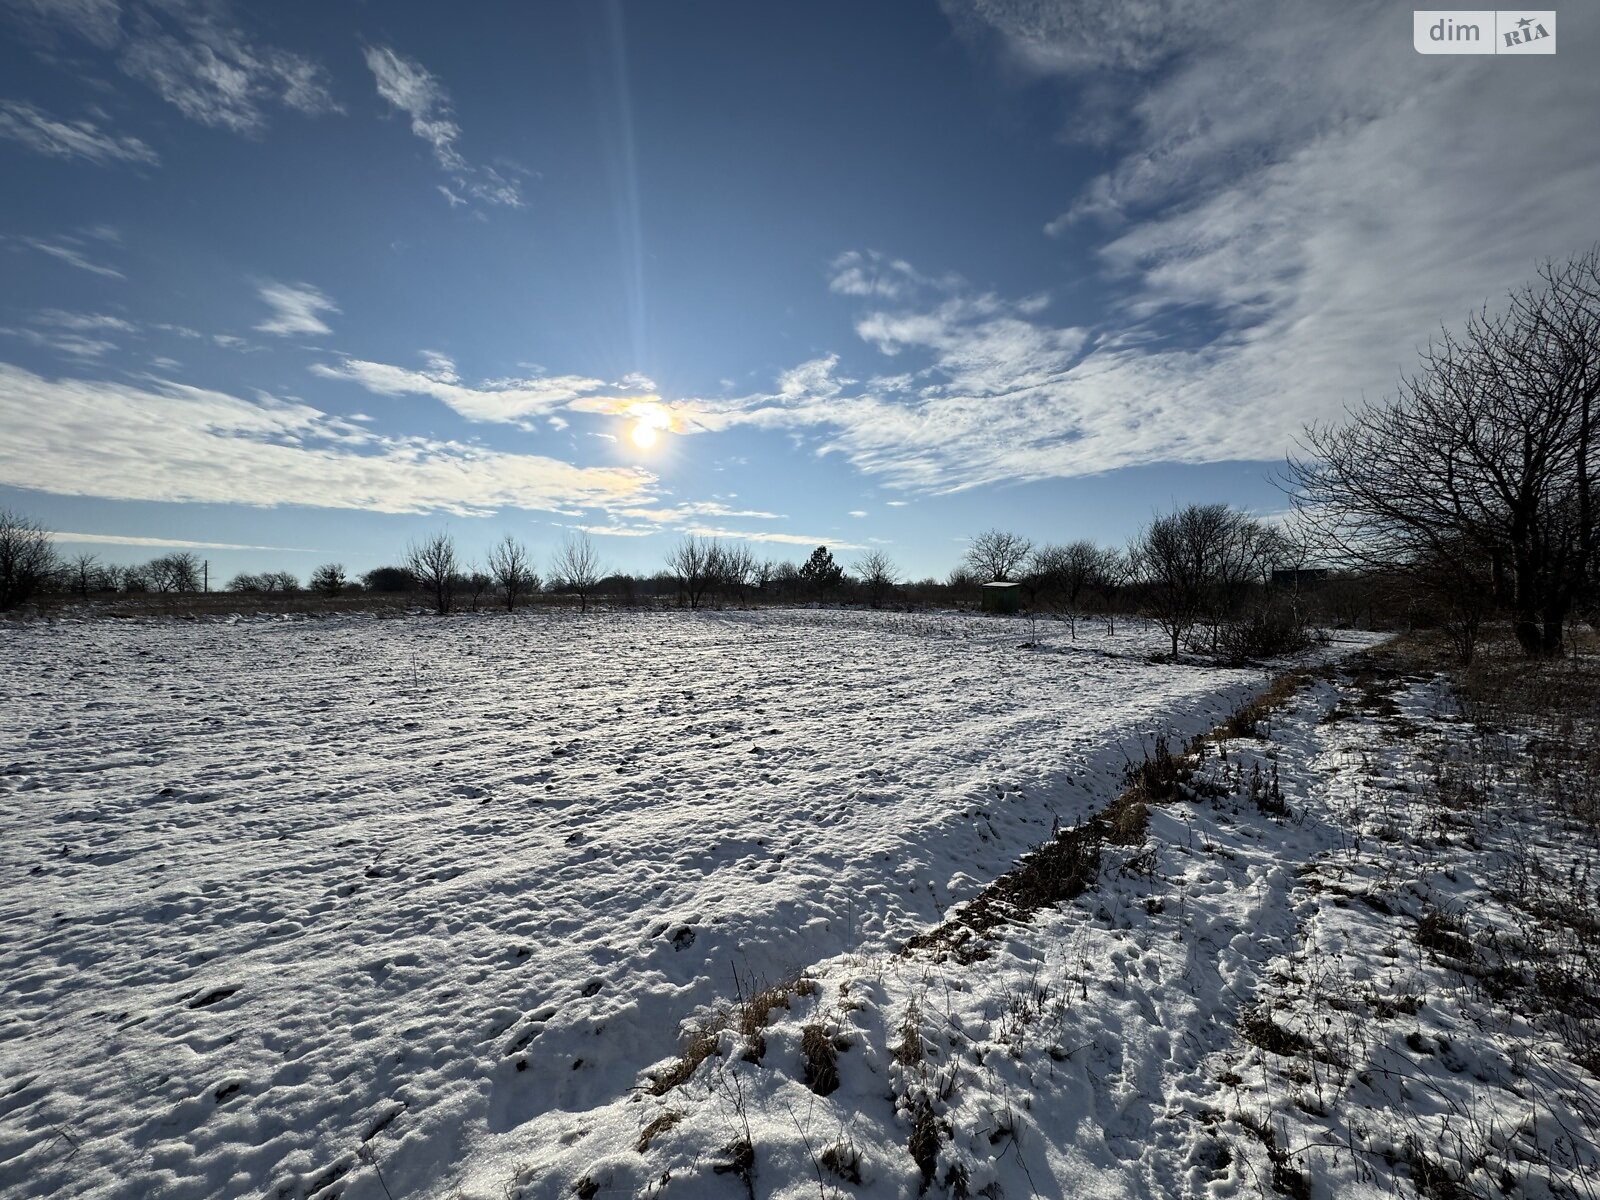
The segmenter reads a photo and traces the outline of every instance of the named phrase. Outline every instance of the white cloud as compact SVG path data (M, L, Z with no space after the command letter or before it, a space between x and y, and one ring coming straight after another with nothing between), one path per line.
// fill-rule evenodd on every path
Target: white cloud
M690 501L668 506L648 508L640 507L618 508L613 513L619 517L664 525L684 525L702 518L784 520L785 515L761 510L735 509L717 501Z
M866 549L865 545L832 538L767 530L735 530L718 527L692 526L684 531L699 537L748 541L752 542L815 547L826 544L830 549L847 550Z
M660 531L656 528L648 526L643 527L611 525L591 525L580 526L584 532L599 536L626 537L641 537L652 536Z
M251 135L266 125L266 106L275 103L308 116L340 111L328 89L324 69L302 55L259 42L230 20L228 6L206 0L130 0L120 5L114 0L10 0L9 8L31 34L50 45L66 33L82 38L101 50L114 52L123 73L145 84L189 118L203 124Z
M491 422L523 422L573 405L582 396L599 409L630 403L620 398L592 395L612 385L596 379L573 375L482 381L476 388L462 383L452 360L441 354L424 352L427 368L420 371L387 364L346 358L337 365L315 364L309 369L320 377L354 382L376 395L423 395L442 401L468 420Z
M0 99L0 137L16 141L41 154L59 158L80 158L99 165L118 163L158 164L160 160L156 152L139 138L107 132L89 118L68 119L56 118L29 104Z
M279 335L325 335L333 332L318 314L339 312L337 305L317 288L305 283L293 285L271 282L259 286L260 297L274 310L274 315L255 327L257 331Z
M654 477L640 469L578 466L543 456L497 452L449 441L383 436L304 404L264 398L251 402L223 393L157 380L138 385L83 379L49 379L15 366L0 363L0 407L7 415L7 436L0 440L0 482L13 487L110 499L279 506L294 505L396 513L488 514L507 507L538 510L603 509L652 503Z
M195 549L278 551L293 553L318 553L319 551L300 548L247 544L198 541L160 537L57 531L51 531L50 538L59 543Z
M786 371L773 393L701 404L713 429L738 424L793 431L895 487L942 492L1001 482L1091 474L1143 463L1279 459L1307 420L1337 416L1345 404L1386 391L1430 333L1530 277L1538 261L1585 249L1596 237L1589 198L1600 193L1599 27L1569 22L1560 54L1527 71L1519 60L1417 56L1390 9L1374 0L1341 6L1170 0L1085 0L1070 4L978 0L949 8L1000 31L1014 61L1031 73L1057 74L1091 116L1069 133L1104 136L1114 165L1067 204L1054 229L1102 264L1111 296L1100 325L1091 331L1050 321L1048 297L1010 299L953 285L936 289L902 282L929 276L864 254L835 261L833 290L875 302L856 319L856 333L895 366L896 374L860 371L866 382L849 384L835 355Z
M781 397L792 399L804 397L826 397L836 395L855 380L837 377L836 371L839 361L838 354L830 354L823 357L807 361L782 373L778 380L778 392Z
M136 326L125 319L107 314L93 313L75 313L57 309L46 309L39 312L31 319L36 323L79 332L108 331L131 333L136 331Z
M470 164L456 147L462 132L454 117L449 95L441 82L417 61L401 56L389 47L367 46L363 55L374 78L378 93L392 108L409 116L411 132L430 146L437 165L452 176L455 188L436 185L453 208L473 200L515 208L523 207L519 184L492 166Z
M49 239L26 237L16 239L22 244L66 263L78 269L108 278L126 279L122 271L95 261L88 256L84 240L67 234Z
M266 125L265 103L275 102L307 116L339 111L327 89L322 69L305 57L275 48L255 45L243 32L218 18L210 5L165 3L144 5L130 11L129 33L120 54L120 65L127 74L149 85L184 115L200 123L240 133L255 133Z
M374 76L379 95L396 109L411 116L411 132L431 145L440 167L454 172L465 166L465 161L454 147L461 131L450 116L451 110L448 93L432 74L415 61L403 58L387 47L368 46L364 52L365 61Z
M843 295L900 301L926 290L949 290L961 286L959 277L952 275L939 279L924 275L904 260L893 259L874 250L862 251L851 250L839 255L830 266L830 290Z
M121 38L119 0L6 0L6 6L12 15L22 20L37 35L51 41L61 29L69 30L103 49L113 48Z
M0 334L17 338L37 347L50 349L75 358L97 358L117 348L117 344L103 338L89 337L79 333L50 329L24 328L0 326Z

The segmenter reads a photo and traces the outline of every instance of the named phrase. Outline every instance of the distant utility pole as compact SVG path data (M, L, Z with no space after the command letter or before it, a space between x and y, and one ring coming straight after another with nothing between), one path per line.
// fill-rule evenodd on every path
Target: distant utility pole
M203 592L209 593L209 560L203 560Z

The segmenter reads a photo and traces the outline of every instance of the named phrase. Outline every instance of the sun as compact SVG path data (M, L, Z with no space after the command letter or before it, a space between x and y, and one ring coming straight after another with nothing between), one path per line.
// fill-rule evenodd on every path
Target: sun
M644 402L631 405L626 411L626 415L634 419L629 434L630 439L635 447L641 450L650 450L656 446L663 432L673 429L672 415L661 405L653 402Z

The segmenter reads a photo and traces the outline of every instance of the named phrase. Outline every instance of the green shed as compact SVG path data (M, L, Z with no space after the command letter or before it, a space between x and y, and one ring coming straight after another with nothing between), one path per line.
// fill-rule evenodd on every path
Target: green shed
M981 603L982 611L987 612L1012 614L1020 611L1022 591L1020 583L995 581L982 585L981 592Z

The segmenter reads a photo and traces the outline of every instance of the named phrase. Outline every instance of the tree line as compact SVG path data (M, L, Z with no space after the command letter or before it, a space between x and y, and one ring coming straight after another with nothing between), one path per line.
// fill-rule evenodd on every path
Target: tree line
M1188 646L1216 653L1250 653L1303 638L1307 612L1298 585L1312 563L1331 570L1321 603L1402 613L1409 624L1436 623L1468 662L1486 623L1504 618L1524 654L1544 657L1562 652L1572 620L1600 621L1600 505L1593 461L1600 423L1600 245L1563 263L1547 263L1497 310L1483 305L1457 330L1437 334L1391 396L1349 410L1341 421L1310 426L1281 478L1297 519L1271 524L1224 505L1192 505L1154 518L1124 547L1103 547L1088 541L1040 544L998 528L973 538L960 566L944 579L904 580L885 552L869 551L845 569L821 546L802 563L761 559L748 545L687 535L670 550L663 568L649 577L609 573L587 533L566 537L542 578L528 549L508 535L479 563L466 562L447 533L411 544L403 561L350 580L337 562L317 567L304 587L329 596L352 592L423 593L439 614L492 601L511 609L545 591L575 594L584 608L599 593L623 602L672 602L691 608L728 603L848 600L870 604L968 602L986 582L1017 583L1033 613L1048 612L1072 623L1090 614L1143 613L1161 625L1173 654ZM202 564L191 552L174 552L133 568L100 564L93 555L59 558L46 530L21 515L0 513L0 608L16 608L43 592L187 592L199 589ZM302 583L282 571L238 575L225 586L240 592L294 592ZM1274 587L1280 574L1296 586Z
M495 605L511 611L543 594L575 595L584 610L597 594L619 603L673 604L691 609L757 603L961 604L974 602L984 583L1016 581L1025 591L1029 611L1061 617L1076 637L1078 621L1099 615L1113 633L1118 613L1147 612L1169 633L1174 654L1203 623L1213 651L1232 648L1228 633L1248 610L1254 622L1286 542L1274 530L1223 505L1193 507L1156 520L1125 549L1104 548L1088 541L1036 545L1020 535L996 529L973 538L961 563L944 579L907 580L887 553L875 549L842 566L824 545L799 562L761 558L745 543L685 534L668 552L663 567L647 577L607 571L588 533L568 534L542 574L529 547L508 533L478 562L467 560L452 535L440 532L410 543L402 560L351 578L340 563L321 564L304 581L285 571L236 574L221 589L239 594L346 596L369 594L422 597L438 615ZM88 554L59 559L44 528L13 513L0 515L0 579L7 608L50 590L78 595L199 592L203 585L203 562L191 552L175 552L139 566L113 567Z

